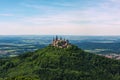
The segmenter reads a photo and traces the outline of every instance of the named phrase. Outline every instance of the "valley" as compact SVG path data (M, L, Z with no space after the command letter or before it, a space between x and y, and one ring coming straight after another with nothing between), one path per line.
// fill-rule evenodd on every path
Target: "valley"
M52 39L53 39L54 35L28 35L30 36L24 35L25 36L20 35L22 36L0 36L0 57L13 57L18 55L21 54L28 52L32 52L38 49L44 48L45 47L50 44ZM97 54L104 56L115 58L119 59L120 55L119 56L120 52L120 37L118 36L77 36L63 35L62 37L70 40L71 43L76 45L80 48L81 48L87 52L89 52Z

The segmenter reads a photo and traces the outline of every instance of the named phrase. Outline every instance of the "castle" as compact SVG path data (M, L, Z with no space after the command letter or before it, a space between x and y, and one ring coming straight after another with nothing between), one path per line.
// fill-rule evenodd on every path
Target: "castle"
M51 45L59 48L68 48L71 44L70 45L69 40L62 39L62 37L58 38L58 36L55 37L57 38L53 38L53 41Z

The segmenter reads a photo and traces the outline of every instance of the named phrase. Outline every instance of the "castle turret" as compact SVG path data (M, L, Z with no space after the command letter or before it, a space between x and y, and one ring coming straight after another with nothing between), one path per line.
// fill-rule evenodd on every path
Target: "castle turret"
M67 43L69 43L69 40L66 40Z
M62 40L62 37L60 37L60 40Z
M56 40L58 40L58 36L56 36Z
M64 40L65 42L65 37Z

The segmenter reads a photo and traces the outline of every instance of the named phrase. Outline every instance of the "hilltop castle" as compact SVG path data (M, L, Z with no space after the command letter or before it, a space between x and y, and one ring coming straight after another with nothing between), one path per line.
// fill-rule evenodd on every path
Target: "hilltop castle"
M69 40L62 39L62 37L58 38L58 36L55 37L57 38L53 38L53 41L51 45L59 48L68 48L71 44L70 45Z

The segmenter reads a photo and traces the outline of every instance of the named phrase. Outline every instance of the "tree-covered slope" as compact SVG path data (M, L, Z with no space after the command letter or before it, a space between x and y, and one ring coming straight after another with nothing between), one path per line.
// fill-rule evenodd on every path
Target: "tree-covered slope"
M100 56L93 54L87 53L80 49L75 46L69 47L71 48L66 48L62 49L50 46L47 47L36 51L31 53L31 52L26 53L17 57L6 59L1 59L0 62L0 80L120 80L120 61L110 59Z

